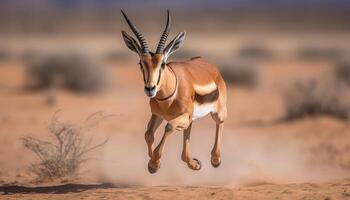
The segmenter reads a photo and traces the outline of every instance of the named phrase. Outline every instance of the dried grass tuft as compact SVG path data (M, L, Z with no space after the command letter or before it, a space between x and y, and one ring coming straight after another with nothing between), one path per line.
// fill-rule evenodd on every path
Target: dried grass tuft
M37 90L51 88L63 88L78 92L99 92L105 89L109 82L106 70L98 59L88 53L80 51L66 50L68 51L56 51L37 56L28 63L26 67L26 87L30 89L35 89Z
M350 60L348 59L342 59L338 61L337 62L335 65L334 72L336 78L343 83L350 85Z
M238 56L242 58L263 59L269 58L273 57L274 54L267 46L263 45L255 44L251 44L249 45L243 46L242 48L238 50Z
M88 140L83 137L83 128L77 126L68 121L64 122L57 120L56 116L54 116L49 127L49 134L55 138L53 142L46 141L28 136L22 138L25 147L35 153L40 160L40 163L34 164L32 165L32 169L39 179L68 177L76 174L80 166L89 159L86 156L87 153L101 147L107 143L108 139L101 143L96 145L91 145L91 139Z
M299 58L307 60L325 59L329 59L333 60L338 58L342 56L343 52L343 49L335 47L329 47L309 46L305 46L307 47L302 47L299 49L298 49L296 53Z
M259 70L258 66L253 63L245 62L239 62L233 61L231 62L226 62L219 65L221 74L223 77L226 83L229 85L233 84L246 87L254 87L258 85L259 79Z
M346 100L345 92L339 84L335 80L329 81L319 79L319 80L313 79L315 80L298 80L292 83L290 87L285 91L283 97L285 105L286 112L285 113L285 120L293 120L301 118L307 116L313 116L326 115L335 117L342 120L348 120L350 116L349 114L350 110L350 104Z

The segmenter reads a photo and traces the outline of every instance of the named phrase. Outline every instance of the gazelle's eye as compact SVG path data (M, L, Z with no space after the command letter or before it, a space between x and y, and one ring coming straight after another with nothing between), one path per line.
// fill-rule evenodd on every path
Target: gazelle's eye
M162 63L161 66L162 69L166 68L165 67L165 63Z

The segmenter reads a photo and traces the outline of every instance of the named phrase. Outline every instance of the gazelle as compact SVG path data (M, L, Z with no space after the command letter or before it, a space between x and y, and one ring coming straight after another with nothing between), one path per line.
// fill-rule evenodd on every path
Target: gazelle
M193 170L201 170L201 163L197 158L192 158L189 145L192 123L195 120L203 117L210 113L216 124L216 130L215 143L211 153L211 165L216 168L221 164L220 149L221 136L225 119L227 115L226 102L226 85L221 75L216 67L199 57L192 58L186 61L180 62L167 62L170 55L176 51L184 41L185 35L185 31L181 32L165 47L166 41L169 34L171 21L169 10L167 12L167 20L165 29L161 37L155 53L151 52L144 37L123 11L121 11L126 21L135 35L137 41L123 30L122 33L123 38L128 48L138 54L140 58L139 64L143 75L144 87L144 91L150 99L150 106L152 114L145 133L145 138L148 148L148 154L150 158L148 165L148 169L150 173L155 173L160 167L160 161L166 140L171 133L176 130L183 131L183 143L182 160L187 163L188 167ZM164 134L158 146L154 150L154 135L156 130L161 124L163 120L167 121L165 128Z

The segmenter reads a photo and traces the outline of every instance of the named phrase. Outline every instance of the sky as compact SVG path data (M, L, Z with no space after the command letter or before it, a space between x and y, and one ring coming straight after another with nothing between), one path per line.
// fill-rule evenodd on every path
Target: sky
M142 7L165 7L182 9L185 8L194 8L192 9L208 8L277 8L281 9L286 8L290 9L293 8L333 8L350 8L350 0L191 0L193 1L185 0L0 0L0 4L2 8L18 9L29 8L51 8L68 9L91 8L95 9L112 8L126 7L130 8L135 7L135 8Z

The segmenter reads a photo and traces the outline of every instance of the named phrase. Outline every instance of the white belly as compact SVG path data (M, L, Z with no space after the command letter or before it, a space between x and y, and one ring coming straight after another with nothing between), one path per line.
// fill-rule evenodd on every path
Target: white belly
M214 103L208 104L204 104L200 105L195 103L194 106L192 117L192 120L195 120L203 117L207 115L212 112L216 112L215 105Z

